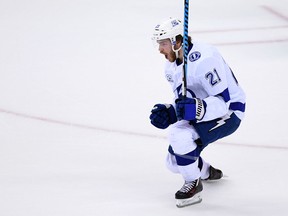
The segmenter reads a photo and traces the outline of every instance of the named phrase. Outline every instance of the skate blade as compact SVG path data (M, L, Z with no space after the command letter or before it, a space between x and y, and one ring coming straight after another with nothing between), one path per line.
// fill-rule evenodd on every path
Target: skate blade
M176 205L179 209L180 208L196 204L202 202L201 194L199 192L197 195L196 193L193 197L186 199L176 199Z

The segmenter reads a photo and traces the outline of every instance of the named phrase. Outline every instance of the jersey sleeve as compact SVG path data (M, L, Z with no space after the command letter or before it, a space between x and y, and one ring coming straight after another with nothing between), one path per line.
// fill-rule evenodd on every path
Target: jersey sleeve
M206 112L204 118L200 121L209 121L223 116L228 113L230 102L230 97L228 87L226 72L224 65L225 64L222 58L210 57L203 60L197 68L197 76L200 82L204 92L206 92L206 97L200 99L205 101L207 106L206 107Z

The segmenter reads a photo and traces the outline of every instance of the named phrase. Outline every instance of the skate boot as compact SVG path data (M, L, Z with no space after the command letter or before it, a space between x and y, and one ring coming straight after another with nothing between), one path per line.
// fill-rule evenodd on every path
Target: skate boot
M202 200L200 193L203 189L203 186L200 178L191 182L185 182L181 189L180 190L176 192L175 196L176 202L176 206L180 208L183 207L190 205L197 204L195 203L200 203Z
M222 178L223 176L223 174L221 170L215 168L210 165L209 176L208 178L204 179L205 180L218 180Z

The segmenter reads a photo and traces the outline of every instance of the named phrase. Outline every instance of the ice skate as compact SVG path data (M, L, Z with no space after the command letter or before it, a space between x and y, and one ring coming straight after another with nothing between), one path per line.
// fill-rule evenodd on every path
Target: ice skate
M181 189L175 194L176 204L176 206L180 208L198 203L200 203L202 200L200 192L203 190L203 186L200 178L196 180L191 182L185 182Z
M209 173L209 177L203 180L218 180L222 178L223 176L223 174L221 170L215 168L210 165Z

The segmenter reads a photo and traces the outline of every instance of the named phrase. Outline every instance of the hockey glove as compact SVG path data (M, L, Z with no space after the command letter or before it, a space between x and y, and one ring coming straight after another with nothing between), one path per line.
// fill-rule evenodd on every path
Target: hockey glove
M179 120L186 120L190 121L193 120L200 120L204 117L206 109L206 105L205 101L197 98L183 98L181 99L177 99L176 102L176 108L177 116Z
M178 120L177 119L174 107L170 104L156 104L151 111L150 120L151 120L151 124L158 128L163 129L167 128L169 125L174 123Z

